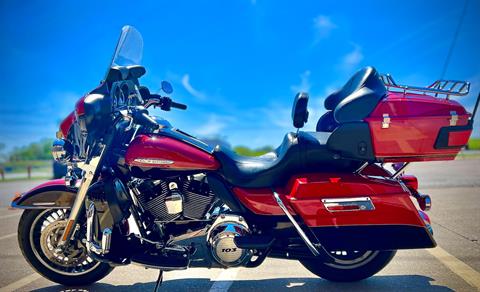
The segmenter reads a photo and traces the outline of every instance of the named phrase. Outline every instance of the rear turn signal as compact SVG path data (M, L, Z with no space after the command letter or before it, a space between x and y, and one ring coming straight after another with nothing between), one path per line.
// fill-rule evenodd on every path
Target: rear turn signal
M431 208L432 203L431 200L430 196L425 194L417 194L415 197L418 203L421 210L424 211L429 211Z

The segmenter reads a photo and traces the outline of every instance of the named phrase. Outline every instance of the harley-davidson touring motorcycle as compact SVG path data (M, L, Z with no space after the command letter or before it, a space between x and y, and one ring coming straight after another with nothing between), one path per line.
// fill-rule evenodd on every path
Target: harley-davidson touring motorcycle
M308 93L298 93L293 101L292 122L297 130L286 134L280 146L270 153L256 157L244 157L223 146L207 144L171 125L168 121L150 115L148 109L154 107L167 111L174 109L186 110L187 106L171 99L172 88L169 82L162 82L162 94L153 94L138 81L147 71L140 65L143 45L142 36L132 27L126 26L122 30L112 61L101 84L78 101L73 112L62 122L52 149L54 159L69 166L65 178L48 181L14 198L11 207L24 209L18 228L18 242L25 258L35 270L49 280L66 285L84 285L98 281L111 272L114 267L133 263L164 271L201 267L211 268L258 267L269 257L300 261L312 273L330 281L357 281L374 275L390 262L398 249L432 248L436 245L427 211L431 205L430 195L419 193L417 177L404 174L410 162L454 159L470 137L478 99L472 114L450 97L468 94L470 86L469 82L440 80L427 87L414 87L397 84L390 75L379 75L372 66L360 70L342 88L325 99L326 112L318 121L316 131L301 131L308 118Z

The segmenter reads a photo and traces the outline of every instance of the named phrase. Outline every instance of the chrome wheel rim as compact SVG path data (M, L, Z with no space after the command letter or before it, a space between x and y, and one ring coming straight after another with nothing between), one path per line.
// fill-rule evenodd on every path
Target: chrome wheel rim
M68 215L68 209L49 209L40 213L35 219L30 228L29 241L35 256L45 267L57 273L64 275L73 276L86 274L96 268L101 263L92 259L88 254L84 243L80 240L73 240L67 250L63 251L57 249L57 243L63 233Z
M330 254L334 260L332 263L326 263L326 265L336 268L341 269L352 269L360 267L365 265L375 258L378 255L379 251L359 251L335 250L330 252Z

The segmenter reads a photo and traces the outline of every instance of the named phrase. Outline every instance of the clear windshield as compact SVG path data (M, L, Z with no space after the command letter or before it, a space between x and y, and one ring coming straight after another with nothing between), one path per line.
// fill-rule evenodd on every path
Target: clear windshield
M143 52L143 39L140 33L133 27L127 25L122 28L122 32L119 39L111 62L110 67L123 66L140 65L141 63Z

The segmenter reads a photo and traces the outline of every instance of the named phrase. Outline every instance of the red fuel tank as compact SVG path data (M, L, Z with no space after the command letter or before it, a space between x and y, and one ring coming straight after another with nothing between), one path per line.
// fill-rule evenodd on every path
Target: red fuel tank
M164 136L152 134L146 135L139 135L131 142L126 154L125 159L127 165L145 168L158 168L163 169L184 171L193 170L215 170L219 168L219 163L211 154L185 142Z

